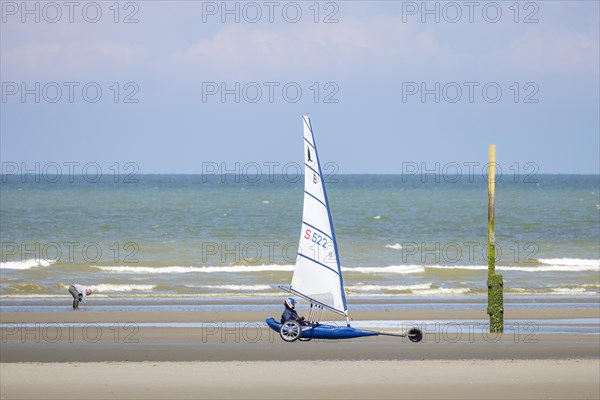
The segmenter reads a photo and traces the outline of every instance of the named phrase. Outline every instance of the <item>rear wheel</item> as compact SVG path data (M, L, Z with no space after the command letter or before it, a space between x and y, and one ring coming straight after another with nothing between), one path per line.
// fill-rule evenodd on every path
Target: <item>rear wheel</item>
M281 337L284 341L289 342L293 342L300 338L302 332L301 327L299 323L295 321L285 321L282 325L279 331Z
M420 342L422 339L423 335L421 330L417 328L411 328L408 332L408 337L410 341L415 342Z

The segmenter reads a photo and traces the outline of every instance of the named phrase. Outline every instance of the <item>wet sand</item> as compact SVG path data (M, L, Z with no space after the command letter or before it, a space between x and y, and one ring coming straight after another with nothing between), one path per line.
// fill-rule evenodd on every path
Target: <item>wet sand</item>
M2 398L67 398L74 392L85 393L88 398L249 398L382 398L600 398L600 340L598 335L548 335L526 329L513 329L499 336L474 330L464 321L486 319L485 311L471 310L437 311L433 310L369 311L352 313L357 321L404 320L430 321L422 343L413 343L404 338L382 336L333 341L315 340L304 342L284 343L276 332L264 327L265 312L94 312L91 307L89 311L44 313L30 312L7 312L0 314L3 326L0 356L2 377ZM530 320L588 318L600 321L598 308L556 308L528 309L511 309L509 318L521 322L525 328ZM432 321L455 319L453 323L440 326ZM176 324L169 327L151 326L159 322Z

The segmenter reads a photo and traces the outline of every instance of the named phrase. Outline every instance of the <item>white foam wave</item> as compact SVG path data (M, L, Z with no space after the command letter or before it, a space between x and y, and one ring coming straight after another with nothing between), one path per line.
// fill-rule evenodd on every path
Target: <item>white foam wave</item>
M535 272L596 272L600 271L600 266L579 266L557 265L549 265L547 266L530 267L518 266L506 266L496 267L497 270L506 271Z
M553 288L551 289L554 294L567 295L574 295L589 294L589 292L585 289L587 288Z
M566 266L589 267L593 267L600 268L600 260L596 259L591 259L569 258L556 258L554 259L539 259L538 261L543 264L555 265Z
M359 285L346 287L350 293L355 293L358 295L365 295L390 296L394 294L389 292L410 291L411 294L423 296L450 295L464 295L472 291L468 288L433 288L431 283L426 284L420 284L403 286L397 285L386 286L374 285Z
M496 270L500 271L515 272L513 271L524 272L585 272L589 271L594 272L600 271L600 266L588 265L544 265L542 266L496 266ZM489 266L477 265L456 265L452 266L436 265L429 265L425 268L434 269L461 270L487 270Z
M396 250L398 250L402 249L402 245L398 243L396 243L392 245L386 244L385 247L388 248Z
M345 288L349 291L360 292L370 292L393 291L406 291L423 290L430 289L432 285L430 282L426 284L404 285L389 285L389 286L362 284L358 285L348 286Z
M0 263L0 269L4 269L25 270L40 267L47 267L53 264L56 260L36 259L28 259L23 261L9 261Z
M110 273L170 274L189 273L217 273L254 272L291 272L295 269L293 265L276 265L244 266L237 265L235 266L207 266L203 267L183 266L152 267L146 266L94 266L94 267ZM415 265L402 265L400 266L372 267L342 267L343 272L351 272L370 274L374 273L407 274L424 272L424 267Z
M472 291L468 288L435 288L433 289L419 290L415 290L412 294L421 295L433 296L438 295L457 295L466 294Z
M199 267L187 266L172 266L160 267L138 266L94 266L97 268L110 273L133 273L156 274L167 274L190 273L196 272L199 273L215 273L222 272L226 273L237 272L252 272L273 271L284 272L293 271L294 266L290 265L264 265L260 266L224 266L220 267L212 266Z
M352 272L362 273L369 274L375 273L390 274L408 274L421 273L425 271L424 266L412 265L399 265L397 266L375 267L342 267L342 271L351 273Z
M153 290L158 286L154 285L132 284L100 284L98 285L92 285L88 286L94 293L117 292L145 291L149 291Z
M431 269L437 269L458 270L487 270L488 268L487 266L479 265L427 265L426 268ZM497 269L501 268L497 266L496 269Z
M186 287L195 288L209 289L218 290L228 290L237 292L240 291L259 291L270 290L273 288L268 285L262 285L257 285L186 285Z

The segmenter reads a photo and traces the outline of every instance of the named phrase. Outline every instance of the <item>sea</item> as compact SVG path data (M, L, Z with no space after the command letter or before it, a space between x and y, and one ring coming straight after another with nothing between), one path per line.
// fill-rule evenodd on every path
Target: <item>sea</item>
M303 175L226 173L207 175L150 175L116 176L17 174L1 175L0 206L0 300L52 301L66 298L69 285L77 282L94 290L94 298L150 304L158 299L183 304L193 299L222 300L244 298L253 301L284 296L278 285L289 285L297 255L302 216ZM389 299L427 297L481 297L487 294L488 183L482 176L454 177L427 175L330 175L325 177L347 298L352 299ZM540 174L533 176L505 176L496 181L495 214L496 272L503 275L505 297L534 298L558 296L597 298L600 293L600 175L548 175Z

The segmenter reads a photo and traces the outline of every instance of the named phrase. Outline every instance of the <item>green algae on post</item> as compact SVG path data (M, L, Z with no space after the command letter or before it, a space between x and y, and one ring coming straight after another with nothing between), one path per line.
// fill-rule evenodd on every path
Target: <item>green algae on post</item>
M503 331L503 279L502 274L495 274L495 176L496 178L495 144L489 144L489 151L488 176L488 277L487 281L488 291L488 307L487 312L490 317L490 332L498 333Z

